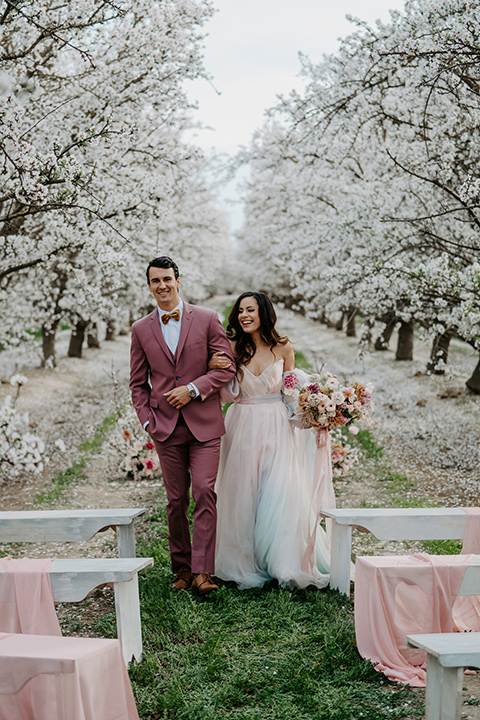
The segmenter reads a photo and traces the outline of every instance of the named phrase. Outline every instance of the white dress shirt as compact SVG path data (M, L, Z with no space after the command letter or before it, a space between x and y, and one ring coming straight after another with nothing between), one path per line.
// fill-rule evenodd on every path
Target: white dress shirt
M174 356L178 345L184 306L181 299L179 303L171 312L178 309L180 312L180 317L178 321L172 318L165 325L162 321L162 315L166 313L157 306L157 310L161 329L166 344ZM199 397L199 392L194 383L189 383L194 389L196 394L195 397ZM147 419L143 426L145 430L149 423L149 422Z
M173 355L175 355L178 344L183 313L183 302L181 299L179 303L170 313L178 309L180 313L180 319L176 320L172 318L165 325L162 321L162 315L166 313L158 307L157 308L161 330L166 343Z

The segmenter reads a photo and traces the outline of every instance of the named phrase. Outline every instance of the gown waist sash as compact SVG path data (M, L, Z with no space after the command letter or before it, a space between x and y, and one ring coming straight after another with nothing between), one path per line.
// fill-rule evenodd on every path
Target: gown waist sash
M281 393L274 393L276 394L263 395L247 397L242 397L235 401L240 404L252 404L267 403L282 402L282 397L283 397Z

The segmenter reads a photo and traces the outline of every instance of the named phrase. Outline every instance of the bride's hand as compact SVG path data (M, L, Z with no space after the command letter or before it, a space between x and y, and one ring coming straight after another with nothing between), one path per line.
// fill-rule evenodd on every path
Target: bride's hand
M229 368L232 362L230 358L222 352L217 352L212 355L209 361L208 366L209 370L218 369L224 369Z

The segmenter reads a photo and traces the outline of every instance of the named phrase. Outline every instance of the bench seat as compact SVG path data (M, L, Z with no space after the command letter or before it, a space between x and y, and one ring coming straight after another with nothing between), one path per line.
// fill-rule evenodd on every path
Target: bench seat
M85 598L88 593L95 588L111 582L114 586L117 634L121 644L124 658L127 664L134 658L139 662L142 657L142 642L138 579L138 571L154 566L153 558L129 558L69 559L52 559L50 578L55 602L78 602Z
M460 720L461 716L463 677L464 669L469 667L480 668L480 632L471 633L446 633L418 634L406 635L407 643L412 647L419 648L427 652L427 675L425 720Z
M386 540L463 539L468 515L462 508L342 508L340 509L321 509L321 515L332 521L331 573L330 586L347 595L350 591L350 580L352 543L351 539L352 529L357 527L369 532L379 539Z
M38 511L34 510L20 511L0 511L0 543L23 542L72 542L89 540L97 533L112 528L116 531L119 557L135 557L134 519L145 513L145 508L109 508L105 509L76 510L54 510Z

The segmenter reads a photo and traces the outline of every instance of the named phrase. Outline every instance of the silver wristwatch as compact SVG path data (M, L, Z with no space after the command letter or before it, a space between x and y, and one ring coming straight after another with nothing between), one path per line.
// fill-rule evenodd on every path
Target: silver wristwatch
M196 397L196 393L194 388L192 384L190 383L186 386L190 397L193 399Z

